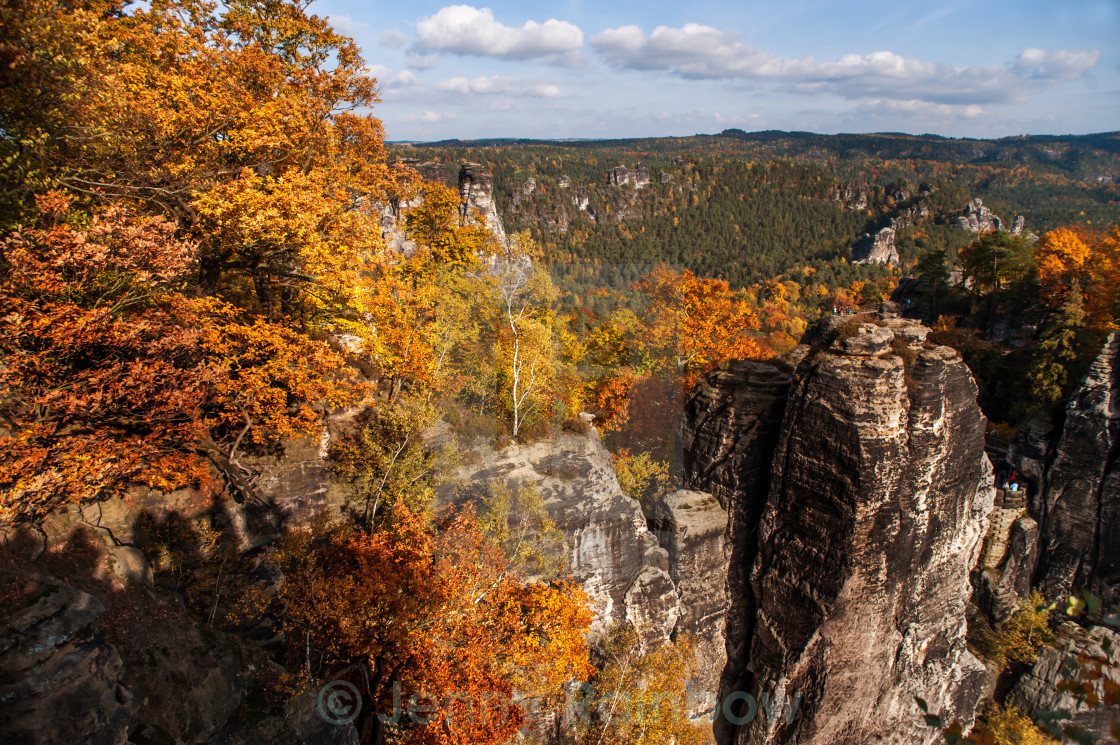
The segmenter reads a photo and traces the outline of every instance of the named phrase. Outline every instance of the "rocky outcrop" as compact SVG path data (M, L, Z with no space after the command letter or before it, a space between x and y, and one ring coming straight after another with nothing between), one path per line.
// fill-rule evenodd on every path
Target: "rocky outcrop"
M722 674L721 690L748 691L752 682L746 667L757 607L749 581L750 570L756 557L758 527L769 491L772 462L792 376L773 364L750 361L731 362L704 377L686 404L680 426L683 482L686 488L710 492L727 511L727 541L730 554L726 571L729 602L724 633L727 663ZM726 719L717 724L721 733L727 729Z
M981 554L976 566L976 603L990 618L1000 623L1013 613L1023 599L1029 596L1032 576L1037 564L1039 552L1039 525L1026 511L1025 491L1012 492L998 489L995 504L989 518L989 529L982 546Z
M860 210L867 209L869 203L867 189L864 185L848 183L839 187L834 191L833 200L840 204L842 208Z
M537 181L533 178L529 178L524 183L521 188L514 191L511 198L512 206L516 208L525 200L531 197L537 188Z
M696 643L695 653L701 661L693 686L701 691L713 694L710 698L697 701L694 715L705 713L713 708L726 658L724 635L725 616L728 608L727 575L728 560L726 534L728 523L727 512L713 495L704 492L679 490L662 497L654 507L650 522L668 556L669 573L679 598L679 616L672 636L689 635Z
M890 227L883 227L876 235L866 234L852 248L852 264L889 264L897 267L900 263L900 258L895 245L895 230Z
M723 629L727 604L726 510L712 495L694 491L677 491L663 497L655 507L652 532L638 503L620 490L610 457L593 429L586 435L565 434L550 442L531 445L515 445L497 452L486 446L471 450L472 465L461 468L440 499L469 499L496 481L515 489L531 484L542 499L547 514L564 536L563 571L571 576L589 596L594 617L590 635L595 642L612 624L628 623L637 631L645 648L688 634L695 640L698 665L689 687L698 694L690 702L694 716L711 712L725 660Z
M964 214L956 218L954 224L957 228L979 234L1004 229L1003 221L988 208L984 206L981 198L973 198L965 208ZM1018 216L1013 223L1012 230L1012 235L1019 235L1025 225L1025 218Z
M628 614L642 618L642 634L649 640L670 637L675 626L675 587L671 590L646 568L669 572L670 566L667 554L649 529L639 504L624 493L618 485L610 455L593 431L587 435L564 434L551 441L528 445L514 445L497 452L485 445L471 451L473 464L460 469L442 497L449 502L456 490L468 496L496 481L518 488L532 484L541 498L548 516L565 536L564 568L589 596L595 618L591 632L598 637L613 623L628 621ZM653 587L667 605L664 610L647 609L647 599L654 594Z
M1056 598L1084 587L1100 595L1110 604L1120 599L1120 465L1116 462L1120 449L1120 332L1113 331L1080 387L1069 400L1054 458L1046 474L1046 484L1041 506L1043 529L1042 587L1047 597Z
M1019 679L1008 699L1022 713L1033 718L1041 712L1065 711L1073 715L1068 719L1057 720L1063 726L1070 725L1081 728L1090 734L1099 745L1112 745L1118 741L1109 737L1112 722L1120 722L1120 706L1105 704L1105 679L1120 685L1120 633L1104 627L1083 628L1067 621L1058 628L1056 644L1038 649L1037 658L1030 670ZM1089 706L1084 699L1080 700L1062 686L1063 682L1078 678L1079 659L1085 660L1085 673L1092 673L1096 664L1091 659L1100 663L1101 676L1092 678L1090 684L1100 703L1096 706Z
M799 381L791 396L774 464L772 489L760 528L760 547L750 580L760 607L748 662L759 692L769 692L771 699L801 698L800 712L792 723L757 719L741 734L740 743L914 743L936 741L915 710L914 696L924 697L932 707L968 721L979 696L984 667L965 646L965 608L970 592L968 572L976 556L992 502L991 469L983 452L983 419L976 404L976 387L956 352L940 346L922 351L909 372L895 355L854 350L848 344L841 355L829 355Z
M458 185L461 201L460 211L463 219L471 222L481 220L490 232L494 234L501 244L505 245L508 241L493 195L493 175L479 163L466 163L461 166L458 178Z
M104 605L91 595L48 577L28 573L10 574L0 574L5 599L0 620L0 738L9 745L68 745L79 742L95 745L124 745L137 703L121 681L122 660L116 649L93 630L94 623L105 611Z
M632 184L636 188L641 188L650 183L649 170L648 165L639 162L634 170L628 169L625 165L621 165L608 171L608 183L613 186L621 186L627 184Z
M737 372L745 390L722 390L710 380L687 405L682 429L686 479L732 501L731 523L754 510L761 513L754 547L731 545L736 557L751 556L748 597L731 581L733 613L749 616L728 627L728 683L744 683L755 701L797 703L787 717L754 716L735 733L716 731L722 741L831 745L934 743L940 735L925 725L913 699L918 695L947 715L969 722L983 685L984 667L965 647L966 607L970 596L969 571L978 554L994 494L991 466L983 452L984 420L976 403L977 388L954 350L926 345L920 332L903 337L916 356L911 366L893 353L895 330L870 324L838 339L829 350L803 355L794 381L775 367L760 365ZM748 449L738 450L731 423L737 417L748 425ZM749 627L749 643L733 643ZM737 506L739 488L751 495ZM737 449L735 458L718 454Z

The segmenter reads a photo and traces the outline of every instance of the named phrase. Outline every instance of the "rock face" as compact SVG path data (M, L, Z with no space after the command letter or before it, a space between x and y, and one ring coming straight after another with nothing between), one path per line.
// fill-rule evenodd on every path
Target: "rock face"
M982 200L974 197L965 208L965 214L956 219L955 224L957 228L978 234L1003 229L1003 221L988 208L984 206Z
M613 186L621 186L628 183L633 184L636 188L640 188L650 183L649 171L648 166L644 163L638 163L634 170L630 170L626 166L622 165L608 171L608 183Z
M773 364L749 361L734 362L705 376L686 405L681 422L683 484L688 488L709 491L728 512L727 540L730 553L727 569L727 584L730 603L724 632L727 662L722 675L722 690L750 690L751 681L746 666L757 606L749 581L750 571L756 557L758 528L769 490L772 455L775 450L792 377ZM719 730L726 731L726 720L720 720Z
M647 568L669 572L669 559L649 527L638 503L620 490L609 454L593 432L585 436L565 434L554 440L526 446L515 445L498 452L486 447L472 451L476 464L460 469L454 481L466 486L484 487L494 479L513 486L534 485L556 527L563 532L566 542L566 569L589 596L595 616L593 635L602 634L612 622L626 621L628 612L643 617L643 635L650 639L671 637L675 624L676 591L659 582ZM644 606L654 587L661 593L666 609L632 608L627 603L628 592Z
M716 728L722 742L833 745L933 743L940 735L924 724L913 697L924 697L933 709L969 722L983 685L984 667L965 647L966 608L971 591L967 575L978 554L994 494L991 466L983 452L983 418L976 403L977 388L955 351L907 339L909 346L920 348L911 370L890 350L894 331L873 325L824 352L804 356L793 382L776 368L741 369L736 376L746 390L723 394L717 377L690 400L682 428L686 480L722 495L731 483L732 522L760 512L747 598L742 597L741 567L730 567L733 613L751 616L728 624L729 660L725 682L743 684L756 701L798 703L787 717L754 716L735 732ZM750 427L742 450L729 435L738 417ZM749 557L752 546L735 546L738 536L751 533L749 523L732 541L735 558ZM738 457L720 457L721 450L738 450ZM739 638L748 630L749 646Z
M121 682L122 659L115 649L92 630L91 625L106 611L102 603L89 594L38 575L0 575L6 590L16 590L16 600L4 608L0 626L0 700L4 707L0 719L0 739L11 745L42 745L81 742L96 745L124 745L136 702Z
M496 480L514 487L533 484L549 516L565 536L565 568L589 596L594 614L591 636L595 641L614 623L632 623L646 647L690 633L697 641L701 664L690 685L697 694L690 704L695 715L711 712L725 657L722 631L727 604L726 510L709 494L682 490L664 497L656 507L654 522L656 532L651 531L638 503L620 490L609 454L593 430L587 435L564 434L551 442L512 447L496 452L486 447L472 450L473 465L462 468L442 498L450 501L452 493L467 494Z
M1120 633L1104 627L1092 627L1085 629L1068 622L1059 627L1055 647L1042 647L1031 670L1022 676L1008 698L1025 715L1034 716L1037 712L1063 710L1073 713L1071 719L1061 722L1083 728L1095 737L1100 745L1112 745L1118 741L1109 738L1111 721L1120 721L1120 706L1106 706L1090 707L1075 698L1070 692L1059 689L1060 684L1074 676L1067 664L1082 654L1108 662L1102 665L1102 677L1093 681L1092 686L1099 699L1104 700L1104 678L1120 684Z
M1116 462L1120 449L1120 333L1112 332L1081 386L1067 403L1065 419L1052 463L1047 471L1046 484L1041 506L1043 529L1042 587L1047 597L1058 597L1085 586L1111 603L1120 600L1120 468Z
M847 183L837 188L834 193L833 199L840 204L843 208L859 210L865 210L868 206L868 195L866 186L858 184Z
M705 492L678 490L662 497L655 506L650 522L669 558L669 573L679 598L679 617L673 633L674 637L686 632L696 640L696 653L703 661L694 684L700 691L713 694L696 702L694 713L699 714L712 710L726 660L724 626L728 603L727 584L727 544L725 536L728 523L727 512L713 495Z
M1021 600L1029 595L1032 576L1038 561L1039 524L1026 511L1025 492L997 491L995 505L989 519L989 531L983 542L980 558L975 568L978 573L976 600L981 609L991 618L1001 622L1012 614Z
M485 221L485 225L498 239L504 246L508 241L504 228L493 197L493 175L480 164L474 163L466 163L461 166L458 178L458 186L462 203L460 208L463 219L473 221L480 218Z
M872 263L879 264L890 264L897 267L900 263L900 258L894 242L895 236L895 230L890 227L884 227L876 235L865 234L863 238L855 244L852 250L852 262L858 264Z

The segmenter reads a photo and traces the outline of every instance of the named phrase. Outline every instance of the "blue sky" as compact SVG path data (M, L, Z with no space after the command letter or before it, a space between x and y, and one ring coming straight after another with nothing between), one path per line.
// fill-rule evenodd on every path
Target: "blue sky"
M319 0L310 9L359 41L370 68L381 84L383 102L375 108L391 140L500 137L603 138L714 133L726 128L804 130L824 133L894 131L975 137L1112 131L1120 128L1120 0L984 0L921 2L915 0L694 2L494 2L471 4L358 0Z

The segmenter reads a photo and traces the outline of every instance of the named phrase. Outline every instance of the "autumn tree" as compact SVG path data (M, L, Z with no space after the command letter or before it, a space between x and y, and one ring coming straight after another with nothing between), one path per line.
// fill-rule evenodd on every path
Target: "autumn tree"
M661 266L635 283L634 288L646 295L650 303L648 310L641 316L642 338L635 340L650 366L680 376L688 386L699 375L730 359L757 358L767 356L768 352L753 334L760 326L756 315L742 296L730 290L728 283L722 280L701 278L686 270L680 272Z
M509 248L491 257L488 266L478 278L488 287L498 305L498 337L503 356L499 376L505 380L503 398L511 417L511 435L516 438L527 420L543 411L546 396L551 390L556 350L551 305L556 300L556 293L547 272L533 263L533 243L526 233L514 238Z
M6 433L0 437L0 521L37 518L65 501L94 500L122 493L133 482L158 488L173 489L206 480L206 470L195 453L196 443L206 434L205 413L218 388L226 384L226 371L208 364L200 350L193 303L181 293L198 247L175 238L175 226L164 218L142 216L124 207L112 207L85 226L75 225L66 197L50 194L39 198L39 227L15 229L0 241L0 415Z
M210 2L206 0L158 0L142 7L128 7L115 0L61 3L20 0L20 9L3 14L8 67L16 77L3 91L3 180L16 201L53 186L97 204L122 199L172 218L201 248L196 276L206 290L265 316L329 317L347 311L361 264L380 247L376 215L355 208L357 196L383 202L394 192L411 189L411 179L385 163L381 123L366 111L376 100L376 82L369 74L354 42L308 12L305 0Z
M290 533L277 552L285 577L280 595L285 607L284 626L292 663L317 680L350 680L359 687L363 700L358 727L362 743L382 743L389 729L401 741L421 743L503 743L526 722L516 696L539 699L542 706L555 707L567 681L585 678L589 670L583 632L591 622L584 595L575 587L525 582L510 570L501 552L481 534L471 511L445 515L434 525L400 505L395 518L384 529L371 533L321 523L311 529ZM406 703L422 702L436 716L392 718L395 684Z
M600 669L589 685L583 687L583 697L576 702L577 708L573 723L576 741L582 745L659 745L670 741L683 745L698 745L711 739L710 730L688 720L691 703L687 686L690 673L695 663L692 643L686 639L663 643L651 649L644 649L632 627L615 627L602 643L602 661Z
M1058 305L1066 298L1071 286L1076 281L1079 285L1079 292L1084 286L1084 270L1090 255L1090 249L1072 230L1061 228L1045 234L1033 250L1038 269L1040 283L1047 299L1054 305Z
M1042 407L1047 406L1069 394L1083 372L1084 365L1096 346L1093 334L1086 329L1086 316L1080 284L1075 280L1065 291L1065 298L1061 305L1049 315L1043 326L1027 378L1031 386L1030 397L1033 404Z

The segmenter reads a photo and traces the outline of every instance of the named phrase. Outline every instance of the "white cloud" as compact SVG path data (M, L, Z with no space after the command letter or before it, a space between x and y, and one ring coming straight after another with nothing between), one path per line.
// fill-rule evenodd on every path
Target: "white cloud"
M884 99L952 105L967 105L1023 101L1042 89L1080 77L1099 62L1100 52L1092 50L1027 50L1005 65L962 67L904 57L889 51L845 55L834 61L818 62L814 57L780 58L739 41L740 32L697 24L687 24L680 28L660 26L647 36L639 27L630 25L607 30L590 38L589 43L609 64L622 69L667 71L684 78L778 80L791 83L794 91L802 93L830 93L850 99Z
M383 65L370 65L365 69L376 78L383 91L414 87L418 85L419 81L415 74L408 70L395 71Z
M1101 53L1096 50L1080 49L1051 52L1035 48L1030 48L1021 53L1011 64L1012 71L1017 75L1030 79L1055 81L1076 79L1095 66L1100 59Z
M434 68L438 63L438 58L434 55L413 55L408 57L407 62L408 67L418 70L426 70Z
M589 40L590 45L610 63L621 68L645 70L671 70L686 78L769 77L783 76L808 71L814 62L812 57L800 59L779 58L738 41L739 32L690 23L680 28L657 26L647 39L639 26L630 25L604 31Z
M503 76L480 76L469 80L465 77L456 77L436 84L436 88L440 90L460 94L493 95L518 95L537 98L560 98L565 96L557 84L543 82L529 81Z
M382 45L388 47L404 47L409 43L410 39L407 35L396 29L390 29L381 34L377 41Z
M426 110L419 120L431 123L441 121L444 117L443 115L429 110Z
M417 40L413 47L416 52L441 52L462 55L492 57L515 60L540 59L570 65L579 60L579 50L583 44L583 33L576 25L552 18L542 23L529 20L520 28L508 27L497 21L489 8L477 8L467 5L453 5L442 8L435 15L422 19L417 25Z

